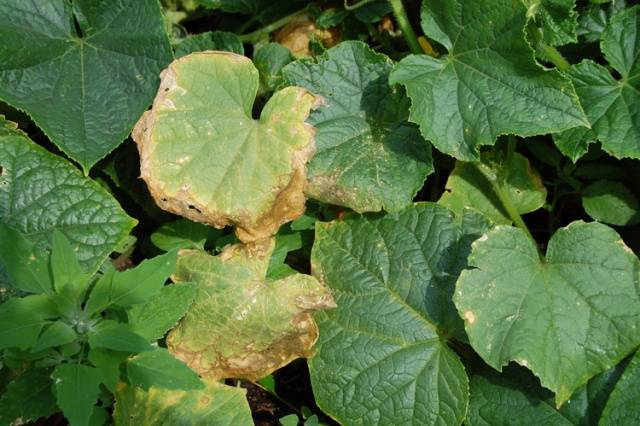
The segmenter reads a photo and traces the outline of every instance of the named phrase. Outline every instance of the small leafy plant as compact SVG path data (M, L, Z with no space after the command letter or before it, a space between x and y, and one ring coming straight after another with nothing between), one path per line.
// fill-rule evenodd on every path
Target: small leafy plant
M336 425L640 425L640 188L640 7L626 0L132 0L0 0L0 131L0 426L20 424L61 411L71 425L228 424Z
M53 231L51 253L39 251L18 232L0 223L0 235L3 241L12 241L11 246L3 244L0 254L10 286L25 295L13 297L0 306L0 347L3 351L3 365L11 369L13 376L0 400L0 420L4 423L22 422L49 415L60 409L72 425L99 424L106 420L118 383L124 380L132 386L148 389L152 386L168 389L199 389L205 387L196 374L155 342L184 315L195 295L193 284L164 287L164 283L175 268L176 251L154 258L124 272L118 272L112 267L100 274L88 274L83 271L76 257L76 249L62 233ZM29 397L34 388L37 393Z

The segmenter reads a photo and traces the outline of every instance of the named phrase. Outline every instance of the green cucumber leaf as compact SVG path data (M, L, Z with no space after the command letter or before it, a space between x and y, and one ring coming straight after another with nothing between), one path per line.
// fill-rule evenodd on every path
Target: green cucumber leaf
M480 373L472 375L470 381L470 391L469 410L465 422L466 426L488 426L499 425L522 426L538 425L553 426L573 426L572 422L555 409L553 405L546 402L548 392L538 386L523 383L522 374L514 375L509 375L506 370L501 374L489 369Z
M168 285L163 287L158 294L148 299L145 303L137 304L127 310L130 330L144 337L150 342L154 342L160 339L165 335L167 331L174 327L185 314L193 302L196 295L196 285L189 283L181 283L178 285Z
M536 247L523 231L517 228L498 226L474 242L469 264L476 269L464 270L457 283L454 301L460 314L465 320L465 328L472 346L487 363L498 370L510 360L527 367L539 377L543 386L555 392L556 405L561 406L576 389L595 375L612 367L640 344L640 295L638 289L640 262L615 231L602 224L577 221L557 231L548 243L546 258L540 259Z
M0 305L0 349L7 348L14 348L25 349L33 347L36 343L41 331L45 325L50 323L51 318L57 316L55 309L51 300L47 296L41 295L33 295L20 298L12 298Z
M108 322L100 325L97 329L90 332L88 336L88 341L91 348L99 348L117 351L135 353L149 351L153 349L147 340L143 337L131 331L128 325L112 322Z
M636 352L617 383L611 394L602 414L599 425L604 426L634 425L640 423L640 410L638 410L638 401L640 398L640 352Z
M299 249L303 247L303 238L301 232L296 232L288 234L278 234L275 236L276 244L270 259L268 269L266 275L267 279L275 280L283 278L290 275L297 274L298 272L285 263L286 259L288 253Z
M85 272L94 272L118 244L126 238L136 221L126 215L115 199L98 184L85 176L65 160L47 151L30 140L11 123L0 121L0 221L20 231L38 248L50 248L52 232L56 229L64 234L71 243Z
M578 14L575 10L576 0L522 0L527 8L527 17L536 19L542 31L542 40L546 43L551 45L558 46L577 42L577 36Z
M640 222L640 204L634 193L622 183L605 179L594 182L581 190L583 207L589 216L595 220L614 225L632 225Z
M403 83L412 102L410 120L420 125L423 135L441 151L464 161L474 161L479 158L478 150L481 145L493 145L499 134L529 136L566 130L578 126L589 126L571 83L556 70L544 70L533 60L533 52L524 37L523 29L526 19L525 8L520 0L425 0L422 5L422 24L425 34L446 47L449 54L438 59L423 55L411 55L403 59L390 75L390 83Z
M245 395L246 391L241 388L229 386L212 381L205 381L205 389L201 390L182 391L152 388L146 391L138 387L120 385L116 393L116 402L113 417L115 426L171 426L182 424L188 419L188 423L194 425L211 425L230 426L253 425L250 409Z
M36 420L41 417L46 417L57 411L55 398L52 392L52 381L50 376L51 370L34 368L27 371L11 381L5 389L0 399L0 426L8 426L21 424Z
M196 3L211 9L218 9L228 13L254 14L257 10L258 6L257 0L195 0Z
M140 387L146 390L152 387L175 390L191 390L200 389L205 386L196 373L166 350L162 348L158 348L152 351L145 352L135 356L127 361L127 376L131 385Z
M45 252L36 250L35 246L30 242L18 231L8 226L4 222L0 222L0 267L2 268L3 274L7 276L7 283L18 290L31 293L52 295L53 291L53 278L51 275L49 257Z
M55 391L57 404L62 411L65 417L69 422L71 426L85 426L89 425L89 420L92 414L94 405L97 401L100 388L101 378L99 371L96 369L85 365L75 364L62 364L57 366L54 370L52 375L54 392Z
M312 112L308 120L316 129L316 152L308 167L308 182L305 192L312 198L329 203L348 207L359 212L401 209L410 203L428 175L433 172L430 145L423 140L417 128L406 121L408 116L409 101L402 91L389 86L387 81L393 66L392 61L383 54L377 53L361 42L347 41L329 50L315 61L301 60L292 63L283 69L283 76L288 84L301 86L322 97L324 101L323 106Z
M503 204L493 188L498 180L502 180L505 194L509 199L519 214L529 213L538 209L544 205L547 192L537 171L532 168L527 158L515 152L509 162L503 164L490 161L487 157L483 157L484 161L475 163L457 161L454 169L448 179L445 190L438 203L452 210L456 215L460 215L465 208L472 208L480 212L496 224L511 224L512 222Z
M624 9L626 5L625 0L615 0L602 4L591 4L580 12L580 16L578 21L577 34L583 37L588 42L598 42L608 23L613 16Z
M468 399L468 382L463 363L447 345L447 337L457 337L462 325L451 299L456 276L464 266L458 257L459 251L469 250L470 241L462 242L462 232L454 222L453 214L443 207L432 203L418 203L394 214L353 216L329 223L316 223L316 238L312 253L312 268L314 275L331 289L338 308L315 315L320 331L317 354L309 362L312 384L317 404L344 425L361 424L374 425L399 424L460 425L465 415Z
M329 292L312 277L298 273L279 280L266 279L267 268L275 245L273 240L264 240L253 245L238 245L227 247L219 256L213 256L201 251L181 251L174 279L178 282L187 281L196 283L198 291L195 300L183 320L172 330L167 339L167 345L170 351L203 377L214 379L240 377L256 380L287 364L294 359L312 354L311 348L317 339L318 329L310 313L335 306Z
M259 48L253 56L253 61L259 72L261 82L265 85L268 90L272 91L280 88L283 83L282 69L288 64L294 60L290 50L284 46L278 43L270 42Z
M589 144L597 140L601 142L603 150L618 158L630 157L640 160L640 5L619 13L612 18L601 39L601 50L612 68L620 74L621 78L617 80L607 68L587 59L569 69L565 74L572 80L592 128L576 128L554 135L555 143L564 154L571 158L574 162L587 152Z
M275 234L281 224L294 219L303 213L305 200L303 190L307 160L313 155L313 128L304 122L316 98L304 89L292 87L276 92L263 108L260 119L254 121L251 110L259 84L258 71L248 58L228 52L199 52L177 59L163 72L161 85L151 111L145 113L132 133L141 154L141 174L159 207L190 219L218 227L235 224L241 241L251 241Z
M191 53L210 50L233 52L242 55L244 54L244 47L238 36L232 33L221 31L210 31L190 36L179 43L175 48L175 57L179 58Z
M180 219L175 221L164 224L153 233L150 238L152 243L161 250L168 251L185 248L190 249L204 249L207 242L212 242L222 234L222 231L203 224L184 219Z
M120 144L130 132L136 121L148 106L158 85L158 74L171 60L172 56L160 9L157 0L128 0L115 3L90 0L53 0L45 3L16 0L4 0L0 5L0 38L4 41L0 53L0 98L16 108L26 111L58 147L81 165L86 173L98 161Z

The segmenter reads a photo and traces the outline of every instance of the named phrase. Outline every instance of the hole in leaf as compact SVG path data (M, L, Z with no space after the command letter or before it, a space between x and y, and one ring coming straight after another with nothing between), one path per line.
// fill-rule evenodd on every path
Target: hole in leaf
M202 213L201 210L196 207L192 205L190 205L188 207L190 210L194 210L198 212L198 213Z

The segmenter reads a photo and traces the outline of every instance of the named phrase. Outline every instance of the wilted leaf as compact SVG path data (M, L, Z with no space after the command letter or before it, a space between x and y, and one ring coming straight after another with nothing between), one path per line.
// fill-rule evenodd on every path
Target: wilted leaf
M252 246L233 245L214 257L204 252L184 250L180 253L177 270L173 280L194 282L199 286L196 299L183 320L169 335L167 342L169 349L203 377L215 379L233 377L259 379L296 358L309 356L318 335L317 326L309 313L335 306L330 293L311 276L298 274L274 281L264 279L275 243L271 240L264 240Z
M318 28L308 15L303 15L291 21L274 35L274 40L289 49L294 57L302 57L310 55L309 43L313 38L319 41L327 48L334 46L340 41L340 33L337 28L327 29Z
M446 47L449 55L436 58L424 55L409 55L401 61L390 75L390 82L404 84L412 101L410 120L420 125L423 135L441 151L462 160L473 161L478 159L478 150L481 145L493 145L499 134L512 134L528 136L560 131L588 123L571 83L556 70L545 71L533 60L533 52L524 37L523 27L526 21L525 8L520 0L425 0L422 4L422 24L425 34Z
M456 285L455 304L465 321L465 328L472 346L489 365L498 369L512 360L531 369L540 379L543 386L554 391L557 406L563 404L575 390L595 375L612 367L640 344L640 296L638 289L640 262L613 229L598 223L574 222L568 226L557 231L548 243L546 258L541 259L533 242L518 228L499 226L474 243L469 263L474 269L463 271Z
M393 64L389 58L372 50L364 43L349 40L329 50L314 62L309 60L297 61L284 68L283 73L286 83L303 87L324 98L325 104L310 114L309 122L317 128L316 142L317 152L309 164L306 195L321 201L348 207L359 212L385 210L398 210L408 205L433 169L430 146L421 136L416 126L407 122L410 103L404 92L388 85L388 80Z
M239 426L252 425L253 422L244 389L225 385L212 381L205 381L206 388L202 390L183 391L152 388L147 391L121 383L115 393L116 401L113 417L115 426L172 426L186 424L192 425Z
M158 74L171 60L172 56L159 5L157 0L126 0L117 2L88 0L53 0L41 1L3 0L0 4L0 88L0 97L8 103L28 113L58 147L81 164L86 173L99 160L120 144L129 133L137 119L148 106L158 85Z
M141 173L158 205L162 208L193 220L219 227L235 224L241 241L250 241L275 234L280 225L298 217L304 210L303 188L306 174L306 163L314 153L313 128L304 121L317 99L302 88L290 87L275 93L264 107L259 121L252 118L252 107L259 84L258 71L248 58L228 52L202 52L188 55L175 61L162 74L162 82L152 110L145 113L134 130L133 136L138 144L141 158Z

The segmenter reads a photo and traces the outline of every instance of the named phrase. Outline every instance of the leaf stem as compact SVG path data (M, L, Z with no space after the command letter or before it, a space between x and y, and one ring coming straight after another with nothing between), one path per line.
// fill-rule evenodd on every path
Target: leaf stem
M410 23L402 2L402 0L389 0L389 3L392 9L397 22L403 33L405 39L412 53L416 54L420 54L424 53L415 33Z
M539 255L542 256L541 252L536 241L530 231L519 212L513 203L510 196L505 183L506 177L506 172L515 152L516 142L514 135L509 135L504 163L507 166L498 172L497 178L493 183L494 190L497 196L514 225L521 229L534 244L537 249Z
M545 43L541 42L537 46L556 67L558 69L562 71L566 71L570 66L570 64L558 50L554 47Z
M291 21L296 18L302 15L306 12L306 9L302 9L284 17L277 20L268 25L253 32L245 34L239 35L239 39L244 43L254 43L260 40L264 36L286 25Z

